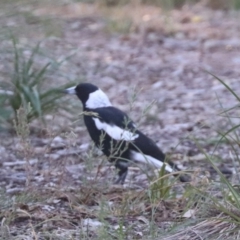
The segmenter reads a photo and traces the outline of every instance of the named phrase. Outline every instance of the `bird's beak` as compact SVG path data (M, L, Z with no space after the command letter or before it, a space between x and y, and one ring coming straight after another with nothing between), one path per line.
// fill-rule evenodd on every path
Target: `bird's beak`
M75 87L76 89L75 85L74 87L71 87L63 90L62 92L66 94L68 94L75 95L76 93Z

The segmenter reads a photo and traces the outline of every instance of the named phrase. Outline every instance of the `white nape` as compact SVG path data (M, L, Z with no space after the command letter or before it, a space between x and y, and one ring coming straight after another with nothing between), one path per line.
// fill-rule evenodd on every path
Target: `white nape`
M102 122L97 118L93 118L93 119L98 130L102 130L106 132L109 136L115 140L133 141L134 140L139 136L138 134L128 131L130 130L124 129L123 129L115 125L112 125Z
M170 172L174 172L173 171L172 167L168 164L160 161L160 160L154 158L148 155L146 155L142 153L135 151L131 150L131 159L132 159L137 162L146 163L144 164L149 164L157 168L161 168L163 165L164 163L165 165L165 169L166 171L172 173Z
M111 102L110 102L108 97L107 96L101 89L99 89L94 92L90 93L89 96L88 100L86 102L85 106L90 109L94 109L104 107L112 106Z

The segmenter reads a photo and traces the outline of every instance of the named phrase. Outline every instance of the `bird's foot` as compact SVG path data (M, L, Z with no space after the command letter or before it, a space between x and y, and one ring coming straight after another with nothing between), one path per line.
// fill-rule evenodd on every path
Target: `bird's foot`
M119 184L123 185L125 181L127 175L127 171L124 172L120 174L119 175L119 176L115 182L114 180L114 184Z

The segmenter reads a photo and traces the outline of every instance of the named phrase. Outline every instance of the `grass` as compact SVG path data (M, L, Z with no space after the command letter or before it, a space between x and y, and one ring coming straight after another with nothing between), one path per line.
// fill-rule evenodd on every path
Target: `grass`
M233 166L235 167L235 171L238 172L239 161L238 156L238 152L235 146L238 142L238 136L237 132L239 127L239 125L232 126L231 121L231 117L225 113L229 111L224 109L225 116L228 120L230 124L230 130L223 132L219 131L220 138L216 145L215 149L211 155L204 151L197 141L196 142L197 146L205 156L207 163L211 165L216 172L219 177L219 181L215 182L210 182L206 189L195 188L197 195L201 196L202 199L204 199L203 203L207 209L210 209L220 214L218 216L205 220L205 224L209 223L209 228L212 224L216 224L213 231L209 233L209 236L214 237L234 236L233 239L237 239L240 233L240 195L238 190L231 181L224 176L224 175L215 164L214 159L214 155L219 145L222 140L227 140L233 150L235 157L232 156ZM219 81L236 99L239 103L239 98L235 91L220 78L210 73L213 77ZM222 224L226 226L226 232L217 233ZM236 106L229 109L230 110L238 110ZM233 138L234 134L237 138L235 139Z
M40 53L40 42L34 48L30 49L30 56L26 56L24 53L26 50L18 45L17 41L12 35L13 63L13 71L10 75L10 82L4 81L0 82L1 91L0 94L0 105L1 109L0 114L0 119L13 124L17 122L17 112L22 107L26 113L26 118L27 122L30 122L37 118L44 122L44 115L57 109L61 106L64 110L64 106L61 103L60 99L63 95L60 90L76 84L72 82L57 87L46 84L49 80L48 76L58 70L62 64L68 57L59 62L49 61L40 67L37 67L36 59Z
M195 4L199 2L201 2L201 0L141 0L137 1L131 0L102 0L98 1L94 0L75 0L76 2L91 3L97 3L104 6L111 7L120 7L127 4L134 2L135 3L149 5L158 6L166 10L169 10L182 7L186 4ZM209 0L205 2L208 6L214 9L226 9L232 8L238 10L240 6L240 1L238 0L232 0L228 1L222 0Z

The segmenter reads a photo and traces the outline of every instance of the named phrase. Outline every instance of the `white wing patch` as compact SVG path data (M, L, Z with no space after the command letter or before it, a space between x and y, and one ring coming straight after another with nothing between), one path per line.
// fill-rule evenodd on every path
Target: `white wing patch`
M142 153L131 150L131 158L135 161L147 164L153 165L155 167L160 168L165 164L165 170L171 173L172 171L173 173L173 170L171 166L169 164L165 163L164 163L159 160L152 157L148 155L146 155Z
M111 101L110 103L109 99L105 93L100 89L99 89L94 92L90 93L89 96L88 100L86 102L85 106L90 109L96 109L96 108L112 106Z
M115 125L112 125L102 122L97 118L93 118L93 119L98 130L103 130L112 138L116 140L119 140L132 141L139 137L139 135L135 133L128 131L130 130L124 129L123 129Z

